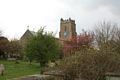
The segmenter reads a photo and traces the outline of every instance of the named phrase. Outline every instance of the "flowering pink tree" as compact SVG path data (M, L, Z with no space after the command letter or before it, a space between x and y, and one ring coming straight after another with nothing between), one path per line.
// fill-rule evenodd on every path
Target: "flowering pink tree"
M91 33L83 32L79 34L80 35L74 36L72 37L70 41L66 41L64 44L63 49L64 56L66 56L76 53L74 52L84 48L85 47L86 48L90 48L91 44L92 40L93 42L94 35Z

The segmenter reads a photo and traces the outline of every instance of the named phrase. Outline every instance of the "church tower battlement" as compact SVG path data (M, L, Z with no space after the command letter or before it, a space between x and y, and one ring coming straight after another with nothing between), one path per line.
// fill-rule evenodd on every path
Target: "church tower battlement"
M75 23L75 20L72 20L71 18L63 20L61 17L61 23L69 23L67 22Z
M60 28L59 37L62 41L63 40L69 41L72 37L77 35L76 31L76 27L75 20L73 20L70 18L65 20L61 18L60 23Z

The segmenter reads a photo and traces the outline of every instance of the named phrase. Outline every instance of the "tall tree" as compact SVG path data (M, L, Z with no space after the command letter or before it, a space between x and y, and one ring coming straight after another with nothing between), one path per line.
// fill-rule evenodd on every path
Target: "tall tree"
M42 29L38 30L37 34L34 36L29 40L28 41L25 49L27 56L30 61L33 60L37 60L40 64L41 66L45 66L46 63L50 60L54 60L58 57L59 51L59 45L56 40L52 33L50 33L44 32L44 28L40 28Z

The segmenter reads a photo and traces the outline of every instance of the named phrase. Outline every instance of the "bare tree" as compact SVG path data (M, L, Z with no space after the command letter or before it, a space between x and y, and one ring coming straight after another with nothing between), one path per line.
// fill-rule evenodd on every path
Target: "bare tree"
M110 43L114 43L114 42L116 38L116 32L118 31L118 27L117 24L113 24L110 22L104 22L106 21L102 22L96 25L95 28L95 32L94 30L95 35L95 39L98 45L99 49L104 49L105 49L105 50L109 48L109 49L112 48L112 44ZM105 48L103 48L103 47L104 47Z

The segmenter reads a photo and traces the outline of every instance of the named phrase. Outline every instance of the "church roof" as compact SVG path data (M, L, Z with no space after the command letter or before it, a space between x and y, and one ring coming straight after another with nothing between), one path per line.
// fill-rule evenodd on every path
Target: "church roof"
M27 29L20 39L27 39L37 34L35 33L37 32L31 31L28 29Z
M36 35L36 32L32 31L29 31L34 35Z
M0 41L4 40L7 41L9 40L5 37L3 36L0 36Z

